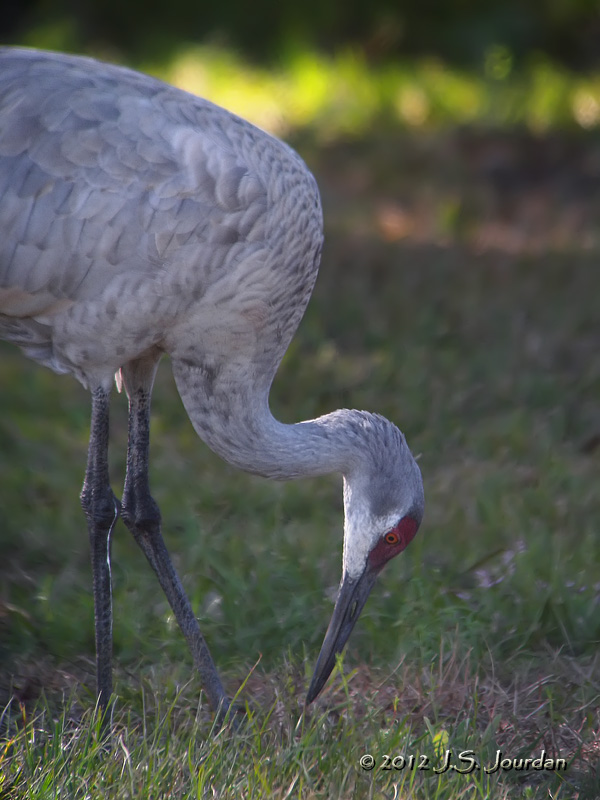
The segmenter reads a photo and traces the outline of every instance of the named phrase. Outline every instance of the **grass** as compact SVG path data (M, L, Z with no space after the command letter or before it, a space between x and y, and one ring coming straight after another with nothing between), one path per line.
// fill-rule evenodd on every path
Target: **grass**
M41 370L4 345L0 367L0 586L2 742L0 753L0 798L352 798L594 798L600 795L599 545L600 357L598 322L598 141L588 134L476 133L473 129L411 132L390 127L369 136L325 144L307 133L295 141L317 176L324 196L327 242L316 293L274 385L273 410L288 422L344 406L375 409L398 422L420 460L426 488L426 520L416 540L381 576L331 684L308 712L303 709L304 696L340 578L342 505L339 481L334 478L279 485L246 476L221 463L198 439L185 416L166 363L162 364L153 403L152 485L163 514L166 539L228 688L249 705L248 723L239 733L215 732L185 647L151 573L121 525L114 538L116 717L111 754L99 744L93 712L93 643L91 581L84 524L77 497L83 474L88 430L89 397L73 380ZM445 772L384 768L384 755L426 756L436 766L447 748L457 755L471 749L481 764L493 763L498 748L510 759L545 754L568 760L566 771ZM123 482L126 412L122 396L113 403L111 472L115 489ZM367 752L375 758L374 770L361 769L358 759Z

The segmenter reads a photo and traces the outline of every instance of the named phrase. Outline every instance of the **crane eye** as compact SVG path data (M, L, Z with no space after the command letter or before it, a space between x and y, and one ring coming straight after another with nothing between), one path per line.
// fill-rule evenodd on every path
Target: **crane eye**
M394 545L398 543L398 535L395 531L390 531L390 532L386 534L384 538L386 543L390 545Z

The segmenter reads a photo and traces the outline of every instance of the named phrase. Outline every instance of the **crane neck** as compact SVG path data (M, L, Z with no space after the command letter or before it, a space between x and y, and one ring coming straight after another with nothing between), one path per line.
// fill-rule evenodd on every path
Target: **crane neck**
M364 458L359 437L348 434L346 423L355 412L343 409L312 420L291 424L282 423L272 415L268 402L268 387L258 390L250 383L243 386L208 380L203 368L173 361L173 371L178 389L193 426L200 437L216 454L239 469L273 479L284 480L321 475L337 472L348 476Z

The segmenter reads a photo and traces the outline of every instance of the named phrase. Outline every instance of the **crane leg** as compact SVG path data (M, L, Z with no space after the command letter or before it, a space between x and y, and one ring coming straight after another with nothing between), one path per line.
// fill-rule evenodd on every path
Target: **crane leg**
M109 406L109 392L97 387L92 393L92 410L87 465L84 482L80 498L87 521L92 563L95 625L97 690L98 705L103 715L103 728L108 725L109 717L107 713L112 692L112 595L111 572L111 535L119 514L119 504L110 487L108 468Z
M140 386L140 381L132 380L134 372L123 367L122 372L129 399L129 434L126 477L123 495L121 517L145 555L155 572L189 646L191 654L210 704L219 720L223 719L229 707L229 703L214 663L192 608L170 558L161 534L161 517L159 509L150 493L148 472L149 442L150 392L154 374L153 369L150 381L146 380L146 386Z

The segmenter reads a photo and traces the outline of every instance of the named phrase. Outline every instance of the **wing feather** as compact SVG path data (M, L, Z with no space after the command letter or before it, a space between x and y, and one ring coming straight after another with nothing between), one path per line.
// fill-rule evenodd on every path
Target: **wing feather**
M247 238L267 208L265 186L219 132L222 121L212 105L132 72L79 59L0 48L0 264L0 285L33 292L53 286L58 298L76 298L97 292L120 271L155 272L178 246L184 245L187 260L195 245L199 272L203 271L203 247Z
M57 369L69 369L86 383L88 366L97 381L121 363L123 338L127 336L132 353L163 336L166 347L192 353L200 336L220 353L233 331L248 332L247 353L252 351L256 327L264 338L255 354L265 375L274 371L302 315L316 277L322 234L320 204L314 180L298 156L284 144L213 104L130 70L77 57L0 47L0 335L22 345L28 353ZM107 330L118 308L119 325ZM61 320L47 321L67 309Z

